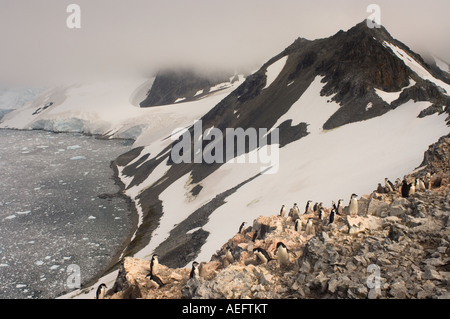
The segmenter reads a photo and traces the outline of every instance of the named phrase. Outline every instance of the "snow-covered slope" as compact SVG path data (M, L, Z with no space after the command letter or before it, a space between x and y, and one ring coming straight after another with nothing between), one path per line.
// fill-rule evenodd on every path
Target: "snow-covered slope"
M421 119L416 118L421 111L429 106L429 102L410 102L382 116L369 120L350 124L328 131L322 131L322 125L340 106L319 95L324 85L318 76L305 93L277 123L274 127L285 120L306 121L309 125L309 135L280 149L279 171L273 175L262 175L243 186L237 192L226 197L224 204L216 209L209 217L208 222L201 228L210 234L197 257L197 261L207 261L220 244L233 236L243 221L250 222L261 214L276 214L283 203L289 207L296 203L303 207L308 200L321 201L328 206L332 200L347 199L352 193L363 194L370 193L377 184L387 177L393 180L406 174L413 170L419 165L428 146L442 136L448 134L450 130L445 121L446 115L434 115ZM164 213L148 246L136 253L136 257L149 258L156 248L168 238L174 225L179 224L216 196L259 174L260 164L238 164L226 163L201 182L204 190L194 200L189 194L186 187L191 179L189 174L184 175L159 195ZM143 183L130 189L127 193L134 196L164 176L169 167L164 161Z

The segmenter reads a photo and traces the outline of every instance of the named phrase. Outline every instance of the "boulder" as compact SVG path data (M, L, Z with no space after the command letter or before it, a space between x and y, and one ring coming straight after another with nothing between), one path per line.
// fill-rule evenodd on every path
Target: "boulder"
M368 206L367 213L367 215L380 216L378 217L382 216L383 212L388 212L389 210L389 204L381 200L380 200L373 198L370 202Z
M422 276L423 279L426 280L443 280L443 278L438 271L435 270L430 267L426 267L425 271Z
M400 205L392 205L389 210L389 215L391 216L395 216L400 217L406 214L407 209L404 206Z
M408 297L408 289L407 289L404 281L396 281L396 282L390 285L390 288L389 293L393 298L398 299L404 299Z

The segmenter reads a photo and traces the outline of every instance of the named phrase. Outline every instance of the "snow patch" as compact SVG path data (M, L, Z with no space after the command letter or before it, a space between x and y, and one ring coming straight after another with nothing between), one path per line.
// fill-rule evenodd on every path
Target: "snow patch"
M284 122L288 120L292 120L291 126L295 126L303 122L308 124L308 132L314 132L321 131L324 124L330 117L333 114L338 110L340 106L336 102L328 103L329 98L320 96L320 92L325 84L322 81L324 77L322 76L317 76L300 98L291 107L288 112L281 116L269 132L276 128Z
M387 92L383 91L380 89L375 88L377 95L387 103L390 104L399 98L401 94L406 89L411 87L415 85L417 83L412 79L410 77L409 82L409 84L401 90L397 92Z
M267 66L266 77L266 86L262 89L265 89L269 87L276 79L277 78L287 62L288 56L284 56L274 63L268 67Z
M178 103L183 101L187 99L184 97L182 98L178 98L177 101L176 99L174 103Z

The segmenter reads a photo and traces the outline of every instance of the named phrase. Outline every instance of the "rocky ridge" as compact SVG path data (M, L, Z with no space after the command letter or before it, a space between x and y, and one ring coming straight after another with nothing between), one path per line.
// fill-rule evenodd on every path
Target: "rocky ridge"
M409 181L419 178L431 177L426 190L418 190L407 198L402 197L400 188L389 191L381 185L371 194L362 196L358 201L358 215L349 215L348 206L329 224L330 209L324 208L322 220L314 210L304 215L304 208L300 208L301 227L296 232L293 218L276 215L257 218L252 225L232 238L206 263L201 263L199 278L189 279L190 269L184 268L172 269L161 265L158 275L166 285L156 289L146 277L149 271L149 261L128 257L124 259L114 286L108 292L106 298L118 299L129 298L171 299L186 298L233 298L269 299L299 298L303 299L336 298L368 299L392 298L403 299L450 298L450 135L442 138L427 151L421 167L406 177ZM275 252L278 242L283 242L289 251L289 263L281 266ZM252 250L257 247L264 248L272 259L267 263L262 263ZM309 219L313 224L314 228L306 227Z

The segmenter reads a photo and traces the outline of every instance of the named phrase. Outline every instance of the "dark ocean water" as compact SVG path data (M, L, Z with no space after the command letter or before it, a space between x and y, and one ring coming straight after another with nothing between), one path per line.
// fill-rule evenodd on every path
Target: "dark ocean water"
M0 299L34 298L53 298L72 289L74 274L82 283L86 283L96 277L110 264L114 256L122 251L125 240L133 231L132 219L125 200L119 197L102 198L98 195L118 193L119 189L113 178L114 173L109 164L119 155L131 149L130 141L110 140L101 140L78 134L59 134L37 131L0 130ZM78 268L79 272L71 272Z

